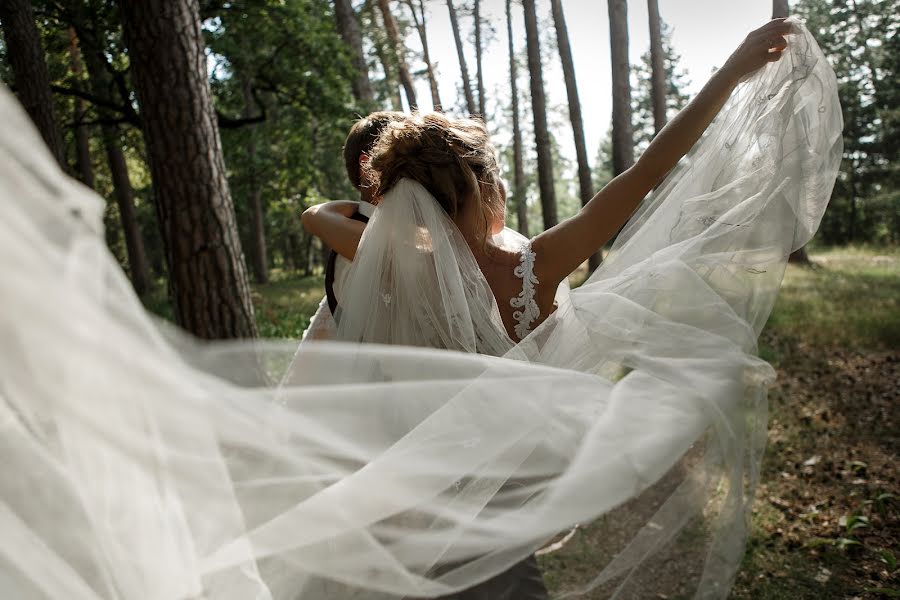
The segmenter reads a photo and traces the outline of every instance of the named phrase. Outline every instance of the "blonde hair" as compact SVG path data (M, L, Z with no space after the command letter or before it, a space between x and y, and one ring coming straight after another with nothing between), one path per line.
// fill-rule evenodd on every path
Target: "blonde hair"
M449 216L456 221L466 203L476 203L482 210L485 240L490 232L490 224L504 217L505 206L495 148L491 142L484 123L476 119L452 119L441 113L414 114L408 118L388 124L373 147L368 165L377 186L377 194L383 197L400 179L407 177L420 183L431 193Z

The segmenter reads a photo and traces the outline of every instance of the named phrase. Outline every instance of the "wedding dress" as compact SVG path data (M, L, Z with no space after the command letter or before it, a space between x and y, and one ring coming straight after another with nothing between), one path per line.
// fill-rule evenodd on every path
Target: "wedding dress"
M743 82L702 139L629 221L604 264L579 289L560 291L556 312L520 342L510 339L500 321L495 299L455 227L415 182L405 182L387 196L367 228L343 289L339 338L377 343L305 343L286 378L296 346L273 341L203 344L147 315L103 241L101 198L62 174L9 91L0 90L0 307L0 458L0 587L4 597L78 599L415 598L451 595L505 571L576 523L596 529L590 552L567 591L594 590L594 598L726 597L741 557L766 434L766 390L774 370L756 356L756 340L773 306L788 255L813 236L828 201L841 157L841 119L834 75L806 28L798 24L784 57Z

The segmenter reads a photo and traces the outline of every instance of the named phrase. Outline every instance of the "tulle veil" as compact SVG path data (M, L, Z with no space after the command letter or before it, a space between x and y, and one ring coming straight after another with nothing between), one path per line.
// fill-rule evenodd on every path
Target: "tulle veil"
M0 333L0 457L0 587L14 598L415 598L448 595L495 576L578 523L597 531L586 576L562 590L605 598L726 597L744 549L749 514L765 440L767 388L774 370L756 356L756 340L775 299L789 252L811 239L827 204L841 157L841 120L834 75L806 28L798 23L785 56L744 81L700 142L630 220L603 266L576 290L560 289L556 314L518 344L505 335L491 293L459 234L420 185L403 181L369 224L345 289L338 332L341 339L376 343L323 343L296 345L269 341L204 344L148 316L102 239L102 200L61 173L9 91L0 90L0 199Z

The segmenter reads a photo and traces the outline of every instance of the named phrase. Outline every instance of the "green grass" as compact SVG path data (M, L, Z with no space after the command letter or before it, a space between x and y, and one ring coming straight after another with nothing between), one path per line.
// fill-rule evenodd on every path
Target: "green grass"
M300 278L287 276L275 270L270 276L270 282L264 285L253 285L253 299L257 323L260 336L266 338L276 338L299 339L309 322L324 294L323 276L318 275Z
M873 251L869 249L851 247L829 250L812 255L814 267L806 268L790 265L787 270L781 292L767 326L774 334L817 346L835 346L868 349L900 348L900 249Z
M324 276L318 275L306 277L273 269L270 273L270 281L264 285L254 284L250 286L259 335L264 338L299 339L306 328L324 294ZM167 293L165 282L160 280L149 293L144 296L143 303L149 311L170 321L174 321L174 314Z

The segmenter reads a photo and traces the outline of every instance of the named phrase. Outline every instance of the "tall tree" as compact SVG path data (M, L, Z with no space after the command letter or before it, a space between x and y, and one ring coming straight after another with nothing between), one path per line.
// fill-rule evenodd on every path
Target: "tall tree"
M516 210L518 231L529 238L526 197L526 186L524 170L522 133L519 118L518 82L517 63L514 45L511 8L511 0L506 0L506 10L509 58L513 130L513 161L514 165L513 202Z
M247 144L247 164L249 176L248 189L248 202L251 218L251 249L250 253L251 263L256 282L262 284L268 282L268 257L265 230L265 223L262 202L262 195L256 167L257 157L256 125L249 125L250 129ZM251 81L245 77L242 83L242 91L245 104L244 114L246 119L252 117L254 113L254 101Z
M570 120L575 144L580 198L583 206L589 202L594 194L590 166L588 161L581 108L577 87L574 64L561 0L551 0L552 13L556 30L557 42L561 60L567 93ZM599 266L602 256L599 251L589 260L589 268L592 270Z
M30 0L1 0L0 5L0 21L3 29L7 58L12 70L14 90L29 116L35 124L48 147L62 168L67 170L64 148L60 131L55 117L49 75Z
M77 96L74 101L74 132L76 152L76 169L79 179L90 188L94 188L94 179L92 163L90 153L90 135L88 127L85 123L86 110L84 100ZM70 68L74 79L79 81L82 77L83 69L78 40L74 27L69 27L69 46Z
M655 134L659 132L665 125L667 121L666 90L666 76L664 62L664 55L662 39L661 23L659 11L658 0L648 0L648 7L650 42L650 49L652 104Z
M130 179L127 162L122 149L121 133L116 122L116 113L106 106L114 103L114 95L119 92L111 74L111 67L107 61L108 50L105 42L109 37L96 14L91 14L84 9L70 13L73 26L81 43L81 52L89 79L91 92L97 101L94 105L100 120L101 135L113 185L113 191L125 240L129 271L133 287L138 295L143 295L150 287L152 280L143 236L137 220L133 190Z
M785 18L789 16L789 4L788 0L773 0L773 5L772 18Z
M631 107L631 91L629 79L630 67L628 53L627 0L609 0L607 4L610 24L610 34L613 100L612 105L612 154L614 175L620 174L631 167L634 161L634 148Z
M455 7L452 0L447 0L447 4L449 13L451 26L454 36L461 73L462 84L467 110L470 115L475 115L478 111L473 95L460 31L457 14Z
M664 21L660 21L661 68L657 69L653 66L653 60L651 51L645 52L631 70L633 136L636 148L641 151L645 149L657 132L659 109L655 104L660 95L656 90L655 73L660 71L663 79L662 106L663 121L687 104L689 98L684 90L689 83L686 72L680 67L680 57L671 45L670 29Z
M402 97L400 91L400 85L394 73L394 53L385 48L390 44L390 40L385 39L385 27L378 11L374 10L372 3L368 2L363 7L363 11L368 14L370 21L369 33L377 57L381 65L384 75L384 79L382 83L382 95L389 99L393 110L402 112Z
M538 179L544 228L548 229L558 223L553 173L553 159L551 151L551 143L547 121L546 100L544 91L537 18L535 0L523 0L527 48L535 139L538 168Z
M401 85L403 86L410 110L415 110L418 104L416 98L414 83L406 61L406 49L398 31L397 24L390 10L389 0L378 0L379 6L381 10L386 32L392 49L396 59Z
M482 118L486 118L485 99L485 93L482 62L483 55L482 32L482 21L480 11L480 0L474 0L474 6L473 10L476 58L476 79L477 85L479 114Z
M201 338L255 337L257 332L248 279L236 225L234 209L228 186L219 133L206 67L205 42L201 31L198 0L145 0L141 2L122 2L120 8L132 74L139 102L160 227L166 250L173 309L179 324Z
M354 97L365 109L374 106L374 94L368 74L368 68L363 49L362 40L356 15L350 0L334 0L335 8L335 17L338 31L349 50L354 70L354 76L351 82Z
M418 12L414 0L405 0L408 7L412 15L415 26L418 32L423 51L423 56L429 81L433 107L435 111L442 111L442 106L435 71L430 57L429 46L427 36L426 17L423 0L418 0Z

